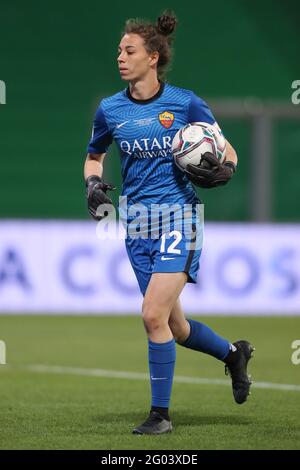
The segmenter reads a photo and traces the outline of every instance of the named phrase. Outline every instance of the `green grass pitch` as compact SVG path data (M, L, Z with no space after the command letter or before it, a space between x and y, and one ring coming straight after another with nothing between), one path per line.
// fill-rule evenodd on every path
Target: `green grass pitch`
M135 378L128 373L147 374L147 343L140 317L120 316L115 317L71 316L8 316L0 316L0 339L6 342L7 365L0 365L0 449L9 449L243 449L300 449L300 365L293 365L291 361L293 340L300 339L300 318L248 317L196 317L230 340L250 339L256 348L254 359L250 363L249 371L258 385L252 387L252 393L247 403L240 405L234 403L230 387L221 383L190 383L174 382L172 395L171 412L174 429L173 434L158 436L136 436L131 434L132 428L146 418L149 408L150 392L149 381L139 375ZM226 380L223 364L211 357L178 346L175 376ZM282 390L269 384L291 384L299 386L292 390ZM87 375L90 369L101 369L103 376ZM111 377L107 371L125 372L124 377ZM39 364L45 367L43 372L33 371L30 366ZM49 366L60 366L59 372L52 373ZM259 388L259 382L266 382L267 388ZM65 367L76 368L76 374L71 371Z

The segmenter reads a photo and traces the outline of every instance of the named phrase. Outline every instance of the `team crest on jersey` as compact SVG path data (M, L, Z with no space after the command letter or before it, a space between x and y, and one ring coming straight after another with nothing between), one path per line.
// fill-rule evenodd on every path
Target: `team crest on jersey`
M159 120L162 125L167 129L169 129L172 125L174 121L174 114L170 112L166 111L164 112L159 114Z

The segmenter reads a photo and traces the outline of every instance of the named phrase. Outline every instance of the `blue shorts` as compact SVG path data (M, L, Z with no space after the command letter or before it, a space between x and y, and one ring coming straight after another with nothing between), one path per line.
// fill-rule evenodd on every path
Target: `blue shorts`
M131 264L136 276L141 292L144 296L152 274L157 272L168 273L182 272L186 273L188 278L187 282L193 283L197 283L197 274L199 267L199 262L202 249L202 239L203 235L202 228L193 223L189 232L176 230L164 232L164 230L160 229L159 237L155 238L142 238L144 237L132 238L127 236L125 243L128 256Z

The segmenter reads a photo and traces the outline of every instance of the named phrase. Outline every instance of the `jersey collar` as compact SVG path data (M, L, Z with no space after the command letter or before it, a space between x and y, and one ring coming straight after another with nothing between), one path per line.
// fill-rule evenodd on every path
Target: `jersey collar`
M137 99L131 96L129 86L126 90L126 94L129 99L133 102L137 104L147 104L152 102L159 98L162 94L164 90L165 84L165 82L161 82L160 88L159 89L156 94L151 97L151 98L144 100Z

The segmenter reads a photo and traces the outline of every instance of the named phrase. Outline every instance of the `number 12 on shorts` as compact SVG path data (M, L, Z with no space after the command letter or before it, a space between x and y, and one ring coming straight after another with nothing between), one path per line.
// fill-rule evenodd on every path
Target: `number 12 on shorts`
M175 231L170 232L167 236L167 234L163 234L161 238L161 244L160 251L161 253L176 254L181 254L181 250L175 247L180 243L182 239L182 235L179 231ZM166 248L166 240L172 239L173 237L174 239L171 244L167 247L167 251Z

